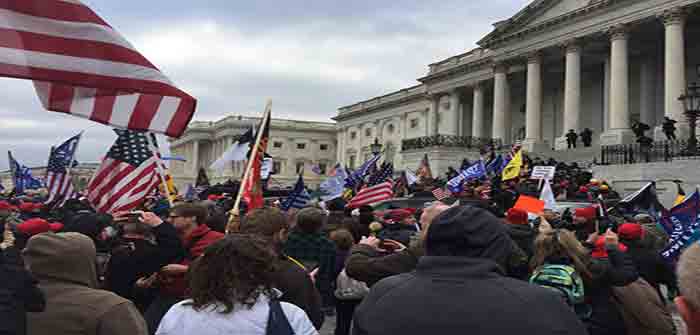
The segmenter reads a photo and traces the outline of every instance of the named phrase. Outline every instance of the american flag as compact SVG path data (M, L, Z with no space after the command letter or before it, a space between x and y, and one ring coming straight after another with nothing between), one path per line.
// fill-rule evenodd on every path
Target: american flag
M433 190L432 193L437 200L440 201L444 199L448 198L452 196L452 193L448 190L446 190L442 188L437 188Z
M47 167L46 183L48 191L48 198L46 202L48 204L54 203L60 207L69 199L76 195L71 177L68 170L73 166L75 155L82 133L70 138L57 147L52 148Z
M87 198L97 211L108 213L130 210L138 206L161 181L157 171L159 160L149 147L148 133L114 129L118 138L105 157L89 184Z
M367 175L371 167L374 166L379 159L381 155L375 155L361 165L358 169L354 171L346 178L345 185L346 187L353 188L357 187L364 179Z
M367 205L389 199L393 198L393 184L391 180L373 186L364 188L357 193L350 201L347 206L351 208L356 208L365 205Z
M385 181L393 176L393 163L382 163L382 167L371 176L368 183L368 186L372 186L376 185Z
M2 29L0 40L3 50L0 54L0 76L33 80L40 101L46 110L70 114L100 123L133 130L144 130L162 133L174 137L180 137L195 112L196 100L178 88L128 42L92 10L78 0L11 0L0 2L0 25Z
M303 177L300 175L292 191L286 199L282 202L280 206L283 211L287 211L291 208L295 208L299 209L304 207L310 202L311 198L309 194L304 185Z

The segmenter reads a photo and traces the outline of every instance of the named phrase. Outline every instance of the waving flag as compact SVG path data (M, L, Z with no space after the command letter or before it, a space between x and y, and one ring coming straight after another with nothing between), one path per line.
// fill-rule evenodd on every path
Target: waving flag
M414 184L418 181L418 177L411 171L410 170L406 170L405 172L407 185L410 186Z
M310 202L311 198L308 192L305 187L302 175L300 175L292 191L286 199L281 203L280 207L283 211L287 211L291 208L295 208L300 209L306 206Z
M452 193L458 193L462 191L462 186L463 182L468 180L480 178L486 175L486 169L483 163L480 159L478 162L466 169L462 171L458 175L447 182L447 186Z
M502 171L502 179L504 181L516 178L520 175L520 171L522 166L522 150L518 150Z
M210 169L212 169L221 172L225 169L227 163L235 161L242 161L246 160L249 151L255 140L253 127L250 127L247 131L239 136L237 141L220 157L210 165Z
M503 158L501 154L498 154L495 158L491 159L486 166L486 171L489 173L499 174L504 166L503 162Z
M183 133L195 110L196 100L178 88L108 24L89 8L77 0L13 0L0 2L0 24L3 28L0 34L0 43L3 49L0 53L0 76L33 80L40 101L46 110L63 113L122 128L162 133L172 137L178 137Z
M379 159L381 155L375 155L362 164L358 169L354 171L347 177L345 182L345 186L349 188L354 188L361 184L366 176L369 174L370 167L374 166Z
M330 177L320 184L320 189L322 193L321 200L328 201L342 196L343 194L345 183L345 179L347 178L347 174L341 164L337 164L331 172Z
M149 141L147 133L115 129L118 137L113 146L112 146L88 185L88 199L92 205L98 212L111 213L130 210L137 207L157 186L161 181L157 171L160 160L149 148Z
M623 214L633 215L642 212L646 213L658 219L664 209L663 205L659 201L656 192L656 186L654 182L649 182L640 189L624 198L617 203L616 206Z
M683 189L680 181L678 181L676 182L677 188L677 195L676 199L675 199L672 207L674 207L679 204L683 202L686 197L685 191Z
M433 178L428 157L428 155L424 153L424 156L417 170L416 174L419 179L420 182L425 182L425 179L431 179Z
M697 190L682 202L674 207L665 215L660 220L662 225L666 229L670 228L669 235L669 242L666 248L661 252L661 256L668 260L676 260L682 251L692 243L696 241L700 238L700 233L698 215L700 215L700 195Z
M549 181L550 180L546 179L544 181L544 185L539 198L540 200L544 201L544 209L551 210L557 209L556 208L556 202L554 194Z
M251 163L249 172L244 176L241 187L241 197L246 203L246 209L251 210L264 207L262 183L262 170L269 139L271 110L271 103L268 103L265 113L263 117L258 135L258 141L257 146L253 146L250 156Z
M364 205L368 205L385 200L393 198L393 184L390 180L377 185L365 188L359 191L350 201L346 206L350 208L355 208L360 207Z
M8 151L8 161L13 180L15 190L14 190L16 194L22 194L27 189L36 189L41 188L45 185L38 179L32 176L31 170L27 167L23 165L16 161L10 151Z
M372 186L376 185L385 181L393 176L393 163L382 163L382 167L371 176L368 183L368 186Z
M68 170L72 167L77 149L82 133L72 137L57 147L52 149L47 166L46 182L48 191L48 198L46 202L48 204L56 202L57 206L62 206L70 197L74 195L74 186Z
M441 201L452 196L452 192L450 190L446 190L442 188L435 188L432 192L433 196L439 201Z

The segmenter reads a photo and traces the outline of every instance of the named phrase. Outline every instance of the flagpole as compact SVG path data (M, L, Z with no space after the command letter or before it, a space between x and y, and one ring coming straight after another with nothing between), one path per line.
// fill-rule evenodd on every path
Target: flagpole
M228 234L231 230L233 225L239 217L240 202L252 169L252 166L255 160L262 136L264 126L266 125L271 113L271 107L272 103L271 99L268 99L260 126L256 135L256 140L254 145L251 149L251 155L248 159L247 166L243 176L233 208L229 213L229 218L226 230Z
M163 187L166 194L166 197L171 208L175 205L174 204L170 195L170 191L167 184L162 167L162 161L159 156L158 153L159 150L155 142L155 139L153 134L149 132L146 136L153 155L156 161L157 171Z

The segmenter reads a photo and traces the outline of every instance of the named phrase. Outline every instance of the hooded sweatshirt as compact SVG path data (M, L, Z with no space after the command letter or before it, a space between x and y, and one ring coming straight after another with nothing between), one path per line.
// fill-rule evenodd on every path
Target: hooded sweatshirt
M136 335L147 334L145 322L137 310L131 302L110 292L97 289L97 279L95 262L96 258L95 246L90 238L78 233L46 233L31 237L23 254L26 263L35 277L39 280L39 286L45 294L46 302L46 310L42 313L28 314L28 334L33 335L56 334L69 335L73 334L90 335L132 334Z

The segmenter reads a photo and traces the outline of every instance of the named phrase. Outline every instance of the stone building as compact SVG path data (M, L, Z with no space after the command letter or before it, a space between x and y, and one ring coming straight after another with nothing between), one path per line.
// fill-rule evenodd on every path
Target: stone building
M424 153L428 153L436 171L444 172L449 165L456 166L463 157L476 157L478 148L489 139L507 145L520 140L526 150L548 157L593 159L600 151L600 145L625 144L635 140L630 128L635 120L652 126L648 135L658 140L664 139L660 127L665 115L677 121L678 137L687 136L688 127L683 114L685 108L678 99L689 82L698 80L700 44L692 42L692 36L700 32L700 12L695 8L700 4L697 0L536 0L510 18L494 23L494 30L477 42L478 48L429 65L427 74L418 79L418 85L339 108L336 120L338 124L338 160L349 166L358 166L369 154L369 145L377 138L387 150L387 156L397 167L415 169ZM589 127L594 133L593 147L563 152L566 147L565 133L571 128L579 133Z
M275 172L270 183L270 187L286 187L296 182L299 172L303 170L306 185L317 186L324 177L316 174L311 170L313 166L318 166L324 173L336 164L336 129L333 123L272 119L267 152L273 157L273 165ZM173 155L186 157L187 162L171 161L170 170L176 184L183 193L187 184L194 184L200 167L205 167L211 183L223 182L229 179L239 180L245 169L244 162L230 163L222 174L208 167L236 142L237 138L252 126L260 123L260 118L245 117L231 115L215 122L191 122L188 128L180 139L170 139L170 150Z

